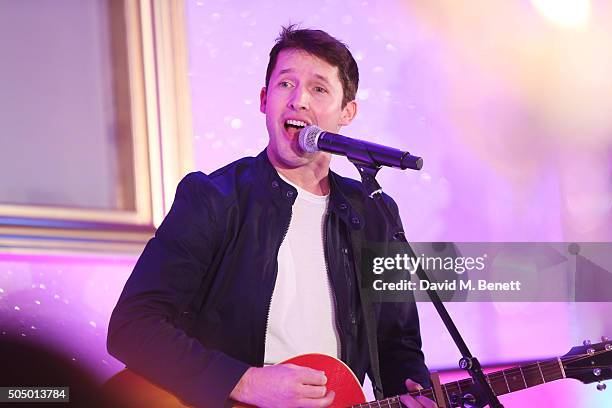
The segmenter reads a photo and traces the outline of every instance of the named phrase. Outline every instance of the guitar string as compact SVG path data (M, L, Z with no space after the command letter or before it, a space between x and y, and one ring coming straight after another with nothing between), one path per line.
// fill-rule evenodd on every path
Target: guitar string
M499 373L495 374L489 376L489 381L494 391L498 394L508 393L528 388L531 386L539 385L549 381L562 378L559 374L558 366L547 367L553 362L549 362L541 369L542 364L535 363L503 370ZM500 388L500 383L494 383L502 378L504 380Z
M534 363L530 363L523 366L514 367L494 373L489 374L489 378L493 378L497 379L504 375L505 370L506 374L514 370L518 370L523 367L523 369L532 370L538 369L537 365L548 364L554 364L554 367L550 367L543 366L542 369L544 371L548 371L553 370L554 373L557 367L558 362L555 358L551 360L539 361ZM601 350L591 355L585 355L569 357L562 360L560 360L564 363L573 363L582 360L592 358L600 354L604 354L610 350ZM568 367L564 370L567 371Z
M444 384L442 385L447 393L447 398L445 398L446 402L452 407L457 407L458 405L454 404L448 396L448 389L454 387L456 383L458 386L460 382L466 382L466 380L473 383L470 378L452 383ZM554 360L549 360L545 363L551 364L555 364L555 366L548 367L544 367L543 371L550 375L552 370L555 374L559 372L555 370L557 362ZM536 362L523 366L523 370L535 370L537 365L542 362ZM386 402L391 407L396 407L401 408L401 404L399 404L399 399L394 401L390 399ZM592 356L579 357L573 357L569 359L563 360L566 361L570 360L577 361L587 358ZM507 370L503 370L507 372L519 369L520 366ZM510 390L508 386L509 392L517 391L525 388L520 387L514 390ZM392 405L390 404L397 401L398 405ZM606 364L600 367L608 367ZM543 383L535 384L533 385L538 385ZM455 393L451 391L451 395ZM499 374L497 377L500 378ZM367 405L369 407L371 406Z
M556 378L560 373L558 365L558 360L552 359L553 360L539 361L511 368L487 375L490 383L512 374L513 371L520 375L521 379L525 380L535 374L540 373L544 378L546 382L563 378L563 376ZM591 355L584 355L569 357L562 360L563 363L574 363L583 360L587 360L601 354L608 352L610 350L601 350ZM451 395L455 394L453 388L458 388L457 392L461 390L461 383L473 383L472 378L456 381L454 383L442 384L447 395L450 389ZM583 367L565 367L565 372L574 373L592 369L594 366L587 366ZM529 388L529 386L525 387L520 386L513 390L507 385L508 392L518 391L519 390ZM612 367L612 365L600 365L597 367L605 368ZM534 385L544 384L538 380ZM448 397L447 402L454 406ZM526 380L523 384L527 385ZM516 381L516 375L513 380Z
M558 362L555 358L550 360L539 361L522 365L486 375L490 383L509 375L512 371L516 371L521 374L521 377L527 377L526 373L532 374L539 373L544 377L551 376L558 373ZM452 405L448 393L449 392L454 395L452 388L457 388L457 392L461 390L461 384L473 384L472 378L468 378L442 385L446 394L446 402ZM591 355L570 356L561 360L564 363L573 363L595 357L595 356L609 352L611 350L600 350ZM382 403L386 404L390 407L401 407L399 396L378 401L378 404ZM418 391L408 392L412 397L427 394L430 398L433 397L433 390L430 388ZM592 366L582 368L572 367L565 367L564 372L577 372L592 368ZM369 403L356 405L355 407L374 407ZM612 365L598 365L598 367L607 368L612 367ZM520 387L513 391L516 391L526 388ZM557 379L553 378L547 382ZM543 383L533 384L538 385ZM508 386L510 393L510 387Z
M556 358L551 360L539 361L521 366L513 367L509 369L487 375L490 383L501 379L505 376L511 375L512 371L517 371L517 374L523 374L520 376L526 378L531 377L540 378L543 376L549 378L544 382L552 381L563 377L555 378L560 374ZM471 378L461 380L442 385L446 392L451 392L451 394L456 394L455 390L460 392L462 385L474 384ZM591 358L609 351L610 350L601 350L591 355L584 355L569 357L562 360L565 363L571 363ZM566 367L564 372L574 372L592 368L592 366L583 368ZM506 388L511 392L526 388L520 386L512 391L509 386ZM538 385L544 383L536 380L534 385ZM419 395L419 392L411 392L410 395ZM606 365L599 365L599 367L609 367ZM521 373L521 369L525 374Z

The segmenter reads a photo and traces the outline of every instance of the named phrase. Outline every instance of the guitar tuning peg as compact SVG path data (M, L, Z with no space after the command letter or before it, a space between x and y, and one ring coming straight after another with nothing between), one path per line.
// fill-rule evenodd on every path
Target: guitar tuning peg
M591 341L587 339L588 340L584 340L583 343L584 346L591 345Z
M607 336L602 336L601 339L602 342L606 342L610 340L609 339Z
M598 383L596 388L597 388L598 391L604 391L607 387L605 383L600 383L602 382Z
M600 368L597 368L593 369L593 374L596 376L600 376L601 374L601 370Z

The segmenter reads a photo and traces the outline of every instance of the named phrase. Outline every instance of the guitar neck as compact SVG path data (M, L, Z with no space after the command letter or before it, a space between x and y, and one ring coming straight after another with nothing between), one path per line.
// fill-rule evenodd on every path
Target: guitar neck
M559 357L554 359L525 364L487 374L485 376L488 382L497 396L525 389L549 382L565 378L565 374L562 365L562 361ZM441 389L442 397L447 407L458 407L460 404L453 404L453 395L461 395L473 385L474 385L473 378L466 378L458 381L442 384ZM404 406L400 403L399 396L357 405L352 408L399 408ZM433 388L429 388L418 391L409 392L413 396L424 396L437 402L439 402L434 393Z

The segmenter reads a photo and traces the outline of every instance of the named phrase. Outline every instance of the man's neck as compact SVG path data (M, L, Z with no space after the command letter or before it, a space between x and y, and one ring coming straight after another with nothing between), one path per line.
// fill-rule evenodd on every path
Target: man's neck
M313 194L323 196L329 194L329 177L327 174L324 176L315 176L306 174L302 171L296 171L300 169L287 169L277 168L276 170L285 178L297 186Z

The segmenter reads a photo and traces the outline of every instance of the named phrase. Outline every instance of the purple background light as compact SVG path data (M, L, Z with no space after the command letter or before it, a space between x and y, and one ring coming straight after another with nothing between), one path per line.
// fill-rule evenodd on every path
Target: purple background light
M611 241L612 191L611 175L612 97L612 48L608 43L612 31L606 23L612 16L609 4L595 3L590 19L582 27L561 27L547 20L528 2L477 1L472 2L328 1L291 2L187 1L196 169L209 172L244 155L256 155L267 143L264 117L259 111L259 92L264 81L267 55L282 24L301 22L304 27L320 28L347 42L360 65L359 113L354 123L343 131L347 135L406 149L426 159L422 172L382 171L379 182L398 202L409 241ZM103 381L123 366L104 351L108 317L137 258L120 256L49 256L0 253L0 333L21 335L61 346L70 356L92 369ZM448 307L471 349L486 364L560 356L584 339L612 333L609 303L532 303L456 303ZM610 406L612 396L567 380L502 397L507 408L549 404L560 407ZM419 303L425 355L431 368L452 368L460 357L431 305ZM334 158L331 168L346 176L357 177L355 169L342 158Z

